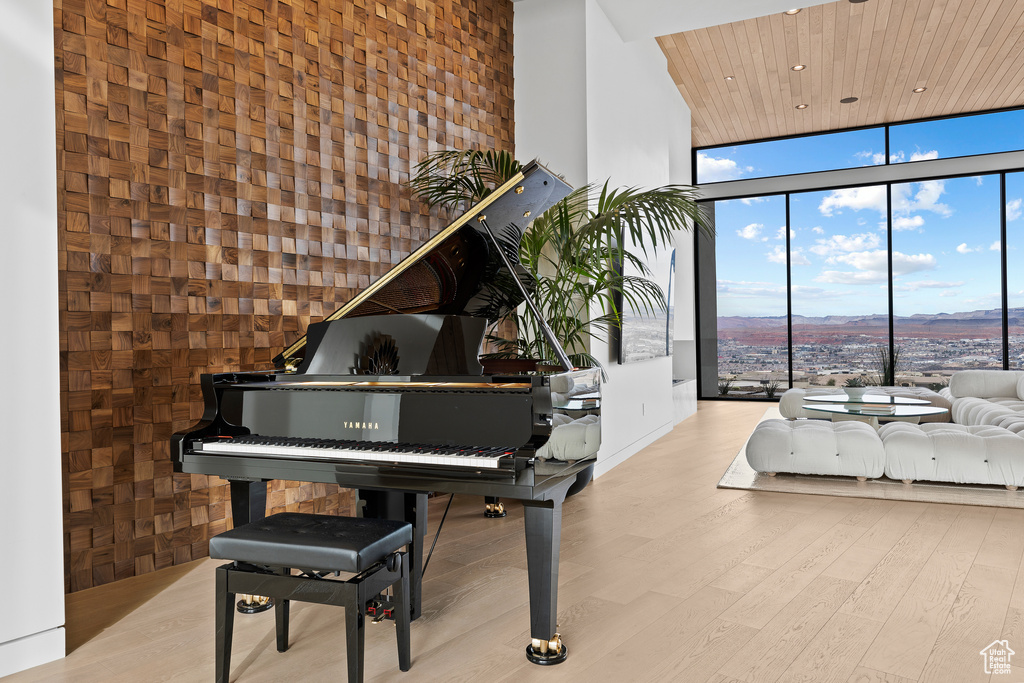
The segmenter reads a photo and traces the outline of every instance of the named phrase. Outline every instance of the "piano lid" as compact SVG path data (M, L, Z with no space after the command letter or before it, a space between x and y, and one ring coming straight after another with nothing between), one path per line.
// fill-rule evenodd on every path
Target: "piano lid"
M533 218L541 214L569 193L571 187L534 160L526 165L511 179L496 189L331 315L324 321L332 321L347 317L390 314L423 314L466 315L495 320L522 303L523 297L512 278L516 278L529 290L533 289L532 276L518 263L519 246L526 227ZM274 359L275 366L283 367L303 356L307 340L304 335ZM483 223L490 227L495 239L489 237ZM515 272L510 274L506 261L512 265ZM496 241L505 257L497 253Z

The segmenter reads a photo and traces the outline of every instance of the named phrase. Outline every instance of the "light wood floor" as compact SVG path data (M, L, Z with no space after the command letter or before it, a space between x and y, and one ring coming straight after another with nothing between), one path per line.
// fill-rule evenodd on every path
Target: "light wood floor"
M715 489L716 483L764 411L764 404L705 402L696 415L565 503L559 606L560 630L571 652L566 663L550 668L528 664L523 653L528 640L527 584L521 508L513 504L506 520L484 520L479 499L457 497L424 581L424 615L412 626L413 670L399 672L392 624L367 627L367 679L379 681L772 681L987 681L979 651L995 639L1009 639L1023 666L994 681L1024 680L1024 511L1020 510ZM8 681L208 681L213 675L213 569L218 562L206 560L68 596L69 657L3 680ZM236 619L232 676L238 681L344 680L343 610L294 602L291 650L283 655L274 650L272 613ZM437 520L445 500L432 501L431 520Z

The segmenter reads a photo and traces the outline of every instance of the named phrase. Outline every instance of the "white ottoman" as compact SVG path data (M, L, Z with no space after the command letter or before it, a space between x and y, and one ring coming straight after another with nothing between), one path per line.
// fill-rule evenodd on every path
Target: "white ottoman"
M818 420L787 420L769 419L758 424L747 443L746 452L747 461L754 470L774 476L776 472L823 475L855 476L861 480L880 477L884 470L885 451L875 430L867 424L859 422L834 422Z
M916 480L1005 485L1011 491L1024 484L1024 438L1004 428L990 425L970 426L936 423L917 425L905 423L891 423L881 427L879 433L886 453L885 474L890 478L909 483Z

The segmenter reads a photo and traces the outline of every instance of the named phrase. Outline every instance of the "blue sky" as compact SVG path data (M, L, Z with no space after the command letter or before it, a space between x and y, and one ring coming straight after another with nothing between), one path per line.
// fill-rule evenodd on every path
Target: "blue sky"
M999 182L995 175L893 185L893 242L895 315L951 313L1000 307ZM792 194L790 232L794 314L810 316L887 314L886 188L882 186ZM716 203L718 316L785 315L785 200L779 196ZM777 143L710 150L697 159L705 182L713 176L751 177L782 174L802 170L871 165L884 162L884 144L879 131L856 131L835 136L787 140L784 154ZM913 137L928 144L896 147L895 140L907 141L911 136L893 129L890 155L893 162L954 156L978 150L989 152L994 144L1007 144L991 126L1009 124L1007 115L986 115L986 126L971 125L972 135L964 135L966 118L932 123ZM1010 265L1009 283L1011 307L1024 305L1024 274L1015 275L1014 261L1024 248L1024 174L1007 175L1007 210ZM1021 139L1020 115L1011 138Z

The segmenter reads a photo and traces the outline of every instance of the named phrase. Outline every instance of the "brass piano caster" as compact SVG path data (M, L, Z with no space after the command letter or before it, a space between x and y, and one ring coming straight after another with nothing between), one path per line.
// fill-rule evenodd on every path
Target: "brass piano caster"
M487 503L485 506L485 517L490 518L500 518L505 517L507 513L502 502L498 502L496 503Z
M241 598L237 603L236 607L238 612L244 614L257 614L271 609L274 605L273 599L265 596L252 595L248 594L241 594Z
M527 646L526 651L527 659L532 663L540 665L553 665L561 663L565 661L567 657L567 647L561 642L560 634L556 633L550 640L532 639L531 644Z

